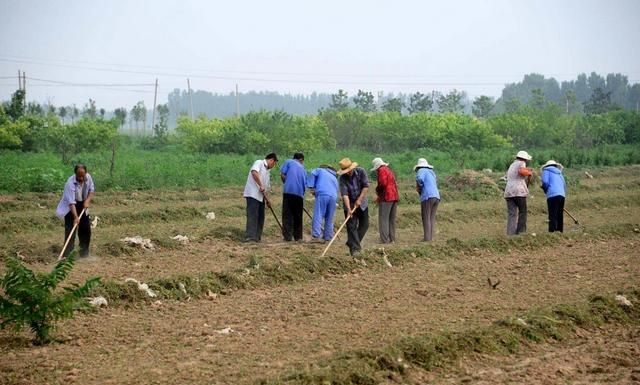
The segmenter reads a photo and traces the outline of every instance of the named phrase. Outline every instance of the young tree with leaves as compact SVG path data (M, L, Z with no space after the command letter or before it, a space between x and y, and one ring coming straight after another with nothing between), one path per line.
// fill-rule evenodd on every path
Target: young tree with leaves
M411 95L410 94L409 104L407 108L410 114L421 112L428 112L432 110L433 104L433 100L428 96L419 92L417 92Z
M401 98L397 97L393 98L390 98L384 101L382 105L381 109L386 112L394 112L401 113L403 108L404 108L404 103Z
M374 96L372 92L366 92L359 89L357 95L353 98L353 102L357 108L364 112L375 112L377 110Z
M493 109L495 104L493 98L483 95L478 97L473 101L472 110L473 115L479 118L487 118Z

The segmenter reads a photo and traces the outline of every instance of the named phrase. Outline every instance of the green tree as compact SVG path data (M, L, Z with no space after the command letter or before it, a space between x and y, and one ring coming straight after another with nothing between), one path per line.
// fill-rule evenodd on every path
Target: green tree
M590 114L600 114L615 110L619 108L611 102L611 92L606 92L600 88L596 88L587 102L584 103L584 109L585 113Z
M14 121L18 119L25 114L25 91L21 90L16 90L12 95L11 99L9 103L5 108L7 116Z
M439 94L437 102L439 111L445 113L457 113L462 112L464 107L462 101L465 96L465 92L460 92L454 89L445 95Z
M118 122L115 120L98 120L85 117L70 125L63 126L59 124L49 124L45 131L49 147L60 154L64 164L68 163L70 158L87 149L94 151L99 151L107 148L112 142L117 133Z
M345 90L339 89L337 94L331 94L331 102L329 106L332 109L339 110L343 110L349 107L348 94L344 91Z
M359 89L357 95L353 97L353 102L357 109L359 109L364 112L375 112L376 108L375 99L373 93L360 90Z
M483 95L474 99L472 107L472 112L476 117L481 118L487 118L493 109L495 103L494 102L493 98Z
M419 92L410 95L408 109L409 113L412 114L420 112L428 112L432 110L433 104L433 100L429 97Z
M116 108L114 111L114 115L116 120L119 124L119 127L122 129L126 120L127 114L127 109L123 107L121 108Z
M577 95L575 91L573 90L568 90L566 91L565 92L565 113L568 114L576 114L580 112L580 105L578 104Z
M0 329L11 325L17 331L21 330L26 324L35 335L34 344L41 345L52 341L51 333L57 321L73 317L74 312L89 305L85 298L93 287L99 284L100 278L96 277L89 279L83 285L74 284L65 288L61 291L57 290L58 286L67 278L74 265L74 253L69 257L58 262L50 273L35 272L29 269L14 257L6 257L6 271L0 279L0 287L3 291L0 295Z
M65 122L65 119L68 113L68 111L66 107L62 106L58 108L58 115L60 116L62 124L66 123Z
M401 98L397 97L393 98L390 98L384 101L383 105L382 105L381 109L386 112L394 112L401 113L403 108L404 108L404 103Z
M89 99L89 101L85 106L83 112L83 116L91 119L95 119L97 116L97 111L96 104L95 100Z
M71 123L73 124L78 117L79 117L80 113L79 109L77 108L75 104L73 106L72 104L70 116L71 116Z

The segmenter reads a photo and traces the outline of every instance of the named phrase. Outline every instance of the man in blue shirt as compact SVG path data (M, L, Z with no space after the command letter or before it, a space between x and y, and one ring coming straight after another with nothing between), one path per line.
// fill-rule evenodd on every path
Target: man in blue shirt
M298 241L302 240L303 206L307 175L303 165L304 161L304 156L301 152L296 152L292 159L285 161L280 170L281 174L281 178L284 184L283 189L282 234L285 241Z
M333 167L326 165L322 165L312 171L309 177L307 186L315 197L315 202L312 223L312 242L320 243L331 240L334 234L333 225L333 220L336 208L338 188L338 183L336 171ZM324 231L321 227L324 226Z

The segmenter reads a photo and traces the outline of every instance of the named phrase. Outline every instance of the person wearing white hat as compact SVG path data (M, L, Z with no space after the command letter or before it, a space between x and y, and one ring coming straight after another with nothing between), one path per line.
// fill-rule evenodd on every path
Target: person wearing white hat
M558 231L563 233L563 215L566 192L566 187L565 180L562 173L563 166L554 160L548 160L542 167L541 186L547 198L549 224L548 231L553 232Z
M425 158L420 158L414 168L416 175L416 190L420 196L421 204L421 212L423 227L423 240L428 242L432 241L435 230L436 218L436 213L440 200L440 196L437 184L437 178L432 166L428 162Z
M529 191L527 186L530 184L533 173L531 169L527 167L526 162L533 158L525 151L519 151L516 155L514 160L506 172L507 184L505 188L504 195L507 205L508 212L507 227L507 235L514 235L526 232L527 218L527 199Z
M390 243L395 242L395 227L397 204L399 197L395 175L386 163L380 157L373 159L371 171L376 172L377 176L377 182L376 191L377 197L375 201L378 205L378 219L380 239L381 243Z
M348 158L343 158L339 163L340 169L337 174L339 175L339 187L343 202L343 207L345 216L348 220L346 225L348 238L347 243L350 253L354 257L359 256L362 248L361 243L368 229L369 225L368 203L367 194L369 187L368 177L366 171L355 162L353 162Z

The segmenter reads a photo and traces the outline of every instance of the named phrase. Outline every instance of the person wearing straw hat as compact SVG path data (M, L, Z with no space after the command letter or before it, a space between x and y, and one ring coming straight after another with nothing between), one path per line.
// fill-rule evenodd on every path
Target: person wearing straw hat
M253 164L248 174L243 196L246 200L246 219L245 242L260 242L263 230L265 218L265 203L270 206L270 202L267 196L267 192L270 187L270 170L277 164L278 160L276 153L270 153L263 159L256 160Z
M554 160L549 160L541 167L541 186L547 198L548 216L549 220L548 231L553 232L558 231L563 233L563 216L566 191L566 184L562 173L563 169L562 165Z
M320 165L319 167L311 171L307 182L307 186L310 190L311 194L315 196L315 201L312 219L312 243L323 243L332 239L334 235L334 226L333 224L338 194L338 183L336 170L332 167L328 165Z
M64 218L65 228L65 241L71 236L68 247L64 251L62 255L65 259L74 249L75 237L74 227L77 226L77 232L80 250L79 257L88 257L91 238L91 225L88 210L94 196L95 188L91 175L87 171L87 167L83 164L76 164L74 168L74 175L68 178L60 201L56 210L56 215L60 218ZM85 214L80 217L79 216L85 209Z
M377 157L372 160L372 167L371 171L376 172L377 176L377 181L376 192L377 196L375 201L378 205L378 219L380 239L382 244L395 242L395 222L396 218L397 204L399 197L395 175L389 167L388 163L385 163L381 158Z
M369 224L368 203L367 194L369 186L368 177L366 171L348 158L344 158L339 162L340 170L337 172L340 177L339 184L341 197L342 196L345 218L348 218L347 225L347 233L348 237L347 244L350 254L355 257L359 256L362 248L361 243L368 229Z
M425 158L420 158L414 168L416 175L416 190L420 196L421 204L421 212L423 227L423 240L428 242L432 241L436 223L436 213L440 200L440 196L437 184L437 178L432 166L428 162Z
M280 169L281 177L283 184L282 228L282 234L285 241L302 241L302 236L304 201L304 197L306 186L307 173L304 167L304 154L301 152L296 152L291 159L286 160Z
M507 226L507 235L510 236L526 232L527 218L527 198L529 193L528 186L530 184L533 173L531 169L527 167L527 162L533 158L525 151L519 151L516 155L514 160L508 169L506 174L507 182L504 193L504 197L506 201L508 213Z

